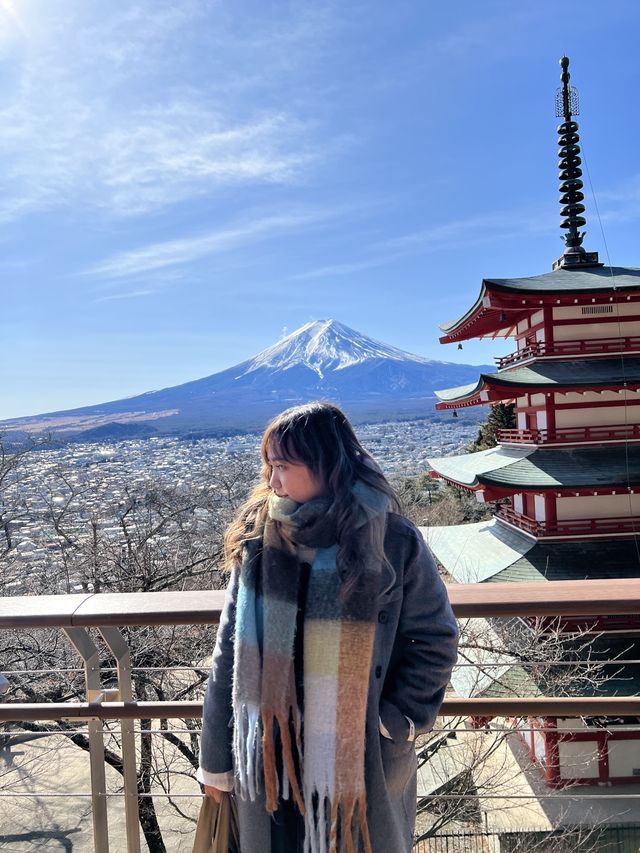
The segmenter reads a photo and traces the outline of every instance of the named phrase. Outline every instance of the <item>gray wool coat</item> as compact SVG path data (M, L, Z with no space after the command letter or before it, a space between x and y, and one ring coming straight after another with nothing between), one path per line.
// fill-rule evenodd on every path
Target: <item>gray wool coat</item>
M416 734L428 732L433 726L456 658L458 633L445 588L431 555L419 531L404 517L389 513L384 551L397 576L389 590L379 596L376 632L368 695L365 752L365 777L368 805L368 824L374 853L408 853L412 850L416 807L416 755L413 742L408 741L409 726L405 715L414 721ZM220 622L204 706L200 764L207 771L220 774L232 768L231 700L235 611L239 572L233 572ZM240 827L241 853L270 853L270 818L261 799L251 803L237 798ZM379 718L391 735L391 740L379 734Z

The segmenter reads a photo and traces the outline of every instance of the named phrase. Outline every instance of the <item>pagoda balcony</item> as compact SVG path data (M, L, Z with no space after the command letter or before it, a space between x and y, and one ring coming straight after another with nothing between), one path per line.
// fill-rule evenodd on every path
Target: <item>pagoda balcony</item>
M616 337L596 339L557 341L552 343L541 341L532 343L503 357L498 357L494 359L500 370L531 359L543 357L573 357L582 355L587 356L609 354L627 354L640 352L640 337Z
M496 437L500 444L513 445L579 445L613 443L627 441L640 441L640 424L627 424L602 425L586 427L571 427L552 429L501 429L496 431Z
M497 519L537 539L585 538L627 536L640 534L640 519L635 516L544 521L535 519L517 512L510 506L501 506L494 512Z

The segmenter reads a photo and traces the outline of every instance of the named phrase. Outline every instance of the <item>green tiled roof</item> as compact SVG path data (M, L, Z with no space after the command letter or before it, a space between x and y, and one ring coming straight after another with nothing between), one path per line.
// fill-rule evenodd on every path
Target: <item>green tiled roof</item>
M516 367L493 374L485 374L494 382L508 384L565 385L588 385L621 384L626 381L640 382L640 357L614 357L612 358L583 359L535 362L526 366Z
M492 519L476 523L445 526L421 527L420 532L434 555L456 581L464 583L477 583L489 580L495 575L509 568L535 546L534 540L513 528Z
M627 357L623 360L619 357L611 358L561 360L557 361L537 361L525 366L517 367L494 373L482 373L476 383L435 392L437 397L443 402L449 402L470 397L477 393L486 385L547 387L558 386L592 387L596 388L612 385L622 385L625 381L632 384L640 383L640 357Z
M574 292L595 291L636 288L640 289L640 268L612 267L603 266L583 269L560 269L536 276L521 278L485 278L482 283L506 290L541 293L570 291Z
M470 486L477 486L480 474L484 472L495 472L503 466L509 466L535 452L535 447L504 447L498 446L474 453L467 453L455 456L432 458L427 460L433 469L446 479L450 479L460 484Z
M427 459L432 468L444 478L465 486L476 487L480 484L501 486L517 489L590 488L623 486L640 484L640 445L571 448L510 448L498 446L488 450L454 456Z
M605 486L626 486L640 483L640 447L636 445L627 446L610 446L583 448L553 449L538 449L526 457L495 470L485 471L477 475L478 483L516 488L549 489L560 487L577 488L595 488Z
M517 556L513 563L497 572L487 579L490 582L507 582L600 579L619 579L640 577L640 559L635 541L615 539L607 540L596 539L583 541L536 543L521 556Z
M580 649L580 641L566 641L563 647L566 652L557 659L571 661L575 656L576 668L572 675L572 683L568 684L568 695L592 697L637 696L640 692L640 664L624 664L625 659L637 659L639 651L637 637L609 636L594 637L589 643L589 659L585 655L585 651ZM473 695L494 698L507 698L517 696L546 696L556 694L558 683L566 682L567 668L562 666L547 666L543 663L538 672L525 665L515 665L480 687ZM620 661L611 664L599 663L607 660Z
M465 318L472 316L482 305L482 300L488 287L497 290L519 293L538 293L542 295L557 293L605 292L617 290L640 289L640 268L615 267L611 268L605 266L582 269L560 269L535 276L520 278L483 278L479 296L473 306L460 318L441 324L440 329L447 334L461 324Z
M472 395L480 391L484 383L484 376L493 374L480 374L480 378L477 382L461 386L440 390L436 390L435 394L438 399L444 402L454 401L459 399L463 399Z
M582 682L577 690L581 695L609 697L616 696L638 696L640 692L640 664L624 664L623 660L637 660L640 653L640 647L638 637L603 635L590 640L589 649L590 660L596 664L600 661L610 660L621 661L609 664L602 664L600 669L596 674L596 685ZM577 651L577 657L584 657L584 652Z
M564 541L536 542L513 528L492 519L480 523L420 528L423 537L437 559L455 580L463 583L486 582L504 582L640 578L640 547L631 539L595 539L580 541Z

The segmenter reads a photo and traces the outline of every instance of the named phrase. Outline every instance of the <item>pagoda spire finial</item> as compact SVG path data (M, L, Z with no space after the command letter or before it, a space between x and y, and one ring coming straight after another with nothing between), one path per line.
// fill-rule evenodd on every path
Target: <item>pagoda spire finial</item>
M572 117L579 114L579 105L577 89L570 85L569 58L565 56L560 60L562 86L556 91L556 116L564 118L558 129L561 222L561 228L567 231L563 238L565 245L565 250L562 256L554 262L553 269L581 267L599 265L597 252L586 252L581 245L586 232L578 230L586 225L584 201L578 126Z

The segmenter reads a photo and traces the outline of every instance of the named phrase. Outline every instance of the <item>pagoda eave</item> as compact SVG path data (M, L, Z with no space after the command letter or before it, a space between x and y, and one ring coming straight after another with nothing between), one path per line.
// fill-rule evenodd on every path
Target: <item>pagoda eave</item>
M599 289L573 288L568 291L562 287L562 279L558 281L557 288L533 289L529 290L511 285L510 282L521 282L527 279L483 280L479 297L469 311L457 320L440 327L444 333L439 339L441 343L453 343L477 337L512 337L515 326L533 311L549 306L553 307L635 302L640 301L640 293L619 293L613 286L603 288L603 280L598 278ZM639 276L632 279L634 288L640 289L640 270L627 270ZM532 283L545 276L532 277ZM629 289L633 285L627 283Z
M535 361L527 365L513 366L496 373L482 373L476 383L435 392L440 401L435 405L438 410L458 408L486 403L492 404L501 401L514 399L528 394L571 393L635 391L640 390L640 357L632 356L622 362L618 355L589 360Z
M503 525L494 518L484 522L438 527L420 528L425 540L438 560L456 580L463 583L485 582L550 581L584 579L586 566L590 577L605 579L637 577L637 558L636 545L634 539L591 539L583 542L569 541L536 542L518 530Z
M569 385L562 385L542 386L538 384L523 385L515 386L511 384L483 384L478 392L468 397L438 402L435 406L436 410L448 410L459 409L479 405L494 404L500 402L513 402L515 398L529 394L569 393L582 394L590 393L619 392L623 390L640 391L640 384L634 385L621 383L610 383L601 387Z
M453 484L473 490L484 487L485 499L490 499L488 489L495 495L499 489L506 495L526 491L534 493L557 493L578 494L583 491L619 493L623 494L640 487L640 445L559 449L506 448L499 445L488 450L459 456L428 459L429 464L444 479Z

